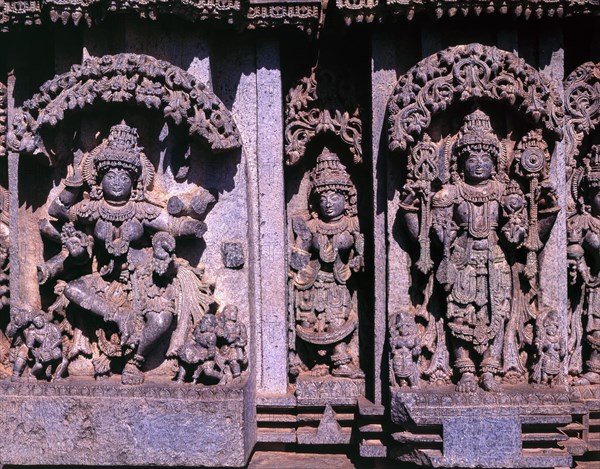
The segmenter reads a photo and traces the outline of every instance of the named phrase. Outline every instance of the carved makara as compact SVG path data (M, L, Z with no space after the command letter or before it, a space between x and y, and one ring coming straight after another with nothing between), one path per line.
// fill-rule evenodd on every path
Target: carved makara
M465 116L463 125L457 134L435 142L427 135L411 149L408 166L408 176L400 197L400 206L407 229L419 245L419 255L415 265L425 280L423 302L413 307L412 322L419 318L424 326L413 347L426 354L419 361L426 382L447 382L451 374L447 361L446 338L452 351L453 370L458 376L457 390L471 392L480 384L485 390L496 390L502 381L527 381L527 353L533 358L535 346L540 368L537 381L550 382L556 378L554 362L562 359L562 351L554 347L550 324L556 313L548 314L536 327L539 336L534 340L530 331L537 313L535 293L539 274L537 256L553 224L558 208L555 194L547 175L548 148L538 131L531 131L518 142L513 155L509 155L505 144L495 133L488 115L479 109ZM398 333L392 328L391 344L393 369L397 380L403 376L396 374L395 364ZM411 387L418 380L407 379ZM405 317L400 323L410 323ZM407 310L401 316L411 315Z
M310 185L308 199L308 210L294 215L292 220L295 237L290 260L291 333L290 372L293 376L307 371L316 376L334 375L339 377L360 378L364 377L358 363L358 316L356 296L350 285L353 273L362 270L364 245L356 211L356 190L348 173L336 154L325 148L317 158L316 166L310 174Z
M40 284L54 285L56 301L44 311L25 304L16 307L7 331L13 342L14 356L13 378L18 379L31 364L31 375L47 379L68 377L70 364L80 358L90 359L97 379L117 373L124 384L139 384L144 381L146 360L162 342L169 345L165 355L181 364L177 379L224 384L239 376L247 363L245 327L237 320L237 308L228 305L221 312L213 294L214 284L207 280L203 267L194 267L175 255L176 242L181 237L202 238L208 227L200 218L205 214L185 207L174 215L160 202L153 199L151 189L155 175L154 168L138 144L138 131L123 122L112 127L107 138L89 153L76 152L61 191L48 206L49 219L40 221L41 233L49 244L58 244L58 253L37 267ZM178 198L179 205L186 202Z

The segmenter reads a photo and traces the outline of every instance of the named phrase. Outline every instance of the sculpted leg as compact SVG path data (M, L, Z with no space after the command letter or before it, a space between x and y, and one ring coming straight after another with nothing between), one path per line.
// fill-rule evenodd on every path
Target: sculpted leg
M475 392L478 386L477 379L475 375L476 368L474 363L470 356L470 352L463 342L456 339L454 340L455 366L461 376L457 384L456 389L459 392Z
M501 358L503 338L503 333L501 329L495 338L490 343L488 348L484 353L481 365L482 375L480 381L481 386L484 390L493 392L498 391L500 386L496 379L501 362Z
M171 325L173 315L169 312L163 312L159 313L153 312L146 313L146 323L143 329L137 353L146 358L158 341L168 330Z
M65 287L64 294L71 302L101 317L106 321L111 321L117 324L122 335L122 343L125 344L134 331L134 326L133 322L134 316L131 312L118 310L111 304L98 295L83 279L78 279L71 282Z

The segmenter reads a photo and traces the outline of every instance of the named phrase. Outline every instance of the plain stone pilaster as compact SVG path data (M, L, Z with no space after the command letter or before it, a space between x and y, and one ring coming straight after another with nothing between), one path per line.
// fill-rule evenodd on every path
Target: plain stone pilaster
M374 365L374 394L373 399L375 403L382 403L382 383L387 384L387 380L382 380L382 365L385 361L386 325L387 294L386 277L388 257L386 250L386 234L387 230L386 211L387 200L386 181L387 164L386 107L396 82L395 59L396 55L394 37L390 34L374 31L372 38L371 56L372 90L372 144L373 166L373 228L374 260Z
M260 283L259 287L260 297L259 323L257 327L257 374L258 392L265 394L286 394L288 367L287 358L287 262L284 180L283 119L280 56L279 39L268 34L257 36L257 139L258 183L259 255Z
M568 289L566 249L567 245L566 224L566 211L568 184L566 178L566 144L562 141L558 141L555 146L550 167L550 178L557 190L558 200L561 210L558 215L549 240L540 258L540 301L542 305L546 305L557 309L561 317L563 331L567 331L568 325ZM562 85L564 78L564 40L561 28L549 25L541 29L539 41L539 57L540 71L550 78L561 97L565 94ZM567 366L565 362L565 373Z

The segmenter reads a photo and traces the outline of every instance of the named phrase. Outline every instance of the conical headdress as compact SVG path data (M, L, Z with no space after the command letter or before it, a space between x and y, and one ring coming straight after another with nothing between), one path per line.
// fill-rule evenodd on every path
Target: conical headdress
M108 138L91 153L98 173L102 173L105 169L118 167L141 174L142 164L140 156L142 150L138 146L138 136L137 129L130 127L123 121L119 124L111 127L110 133Z
M336 191L342 191L348 194L353 187L352 182L348 173L336 154L329 151L329 148L324 148L321 154L317 157L317 161L315 167L312 171L310 176L311 184L313 191L320 193L331 190Z
M489 116L480 110L477 110L465 117L463 125L459 131L455 145L455 150L458 155L462 154L465 150L471 149L474 147L480 147L488 151L492 157L497 158L500 151L500 143L498 138L492 128Z

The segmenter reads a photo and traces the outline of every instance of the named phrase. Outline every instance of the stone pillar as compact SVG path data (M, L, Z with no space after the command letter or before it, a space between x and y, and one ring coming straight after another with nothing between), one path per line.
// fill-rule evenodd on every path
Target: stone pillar
M265 394L285 394L287 390L287 376L288 372L287 355L287 256L284 189L283 119L279 39L269 34L257 36L257 48L257 125L258 227L257 265L259 274L255 279L257 285L256 292L259 296L256 359L258 392Z
M568 158L566 154L566 142L556 142L550 167L550 179L555 185L561 210L558 215L549 240L540 258L540 303L557 309L562 321L561 327L565 334L568 329L569 306L568 299L567 259L565 255L567 248L566 217L567 195L569 190L566 173L566 163ZM541 71L550 77L560 96L564 98L563 82L564 78L564 38L561 30L547 25L540 31L539 44L539 66ZM568 360L564 360L564 371L567 372Z
M386 332L386 280L387 264L386 241L386 202L387 142L385 124L386 106L396 81L396 53L393 35L378 31L373 32L371 51L372 95L372 120L373 190L373 197L374 205L373 209L374 275L374 308L373 313L374 335L374 394L373 399L375 403L382 403L382 385L387 386L387 380L382 378L382 365L386 360L385 354Z

